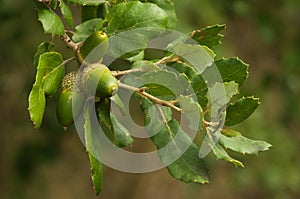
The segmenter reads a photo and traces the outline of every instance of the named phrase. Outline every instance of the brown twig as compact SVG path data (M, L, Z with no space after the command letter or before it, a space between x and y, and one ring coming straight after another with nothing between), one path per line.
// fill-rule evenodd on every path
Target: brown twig
M62 37L61 35L61 38L64 42L67 47L71 49L75 52L76 52L80 44L80 43L77 44L72 41L70 37L66 34L65 33Z
M170 107L175 110L179 112L183 112L181 111L183 110L176 106L171 102L160 99L146 92L145 93L145 88L138 88L130 86L126 84L124 84L120 82L119 85L119 87L136 92L137 93L140 95L149 99L152 101L156 102L158 104Z
M117 70L118 71L111 71L111 72L113 76L117 76L124 75L137 72L143 72L143 68L135 68L137 69L133 69L121 71Z
M155 63L156 64L164 64L168 62L175 62L179 60L181 58L178 56L173 54L167 57L164 57Z

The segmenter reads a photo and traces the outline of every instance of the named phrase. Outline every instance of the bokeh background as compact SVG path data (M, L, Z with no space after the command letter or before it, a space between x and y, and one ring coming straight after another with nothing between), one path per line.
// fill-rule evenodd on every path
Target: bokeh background
M260 97L262 104L252 117L234 128L251 138L266 140L273 145L270 151L264 152L256 156L244 156L231 154L244 161L246 168L236 168L230 164L222 161L210 161L211 172L211 181L208 185L185 184L171 178L166 169L146 174L127 174L104 167L104 189L99 198L110 199L150 199L154 198L191 199L197 198L212 199L218 198L227 199L253 198L262 199L300 199L300 102L300 0L275 0L271 1L255 0L174 0L178 17L178 31L187 32L212 24L227 24L222 45L214 49L220 57L228 57L237 56L250 65L250 77L242 88L242 93ZM14 0L0 0L0 111L0 198L11 199L61 198L66 199L96 198L89 174L89 163L83 146L73 128L64 133L55 118L55 98L48 100L46 115L41 129L34 130L29 120L27 109L27 98L34 79L33 56L37 46L40 42L51 39L43 33L32 1ZM58 44L58 49L65 50L64 46Z

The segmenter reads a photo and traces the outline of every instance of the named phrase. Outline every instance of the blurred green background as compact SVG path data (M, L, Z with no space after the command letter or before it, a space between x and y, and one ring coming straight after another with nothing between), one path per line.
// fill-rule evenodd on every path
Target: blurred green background
M300 199L300 132L300 99L300 0L275 0L271 1L255 0L174 0L178 16L178 31L187 32L209 25L226 23L227 27L224 33L223 45L214 49L220 57L228 57L237 56L250 65L250 77L242 88L242 93L260 97L262 104L253 116L235 128L249 138L266 140L274 146L270 150L255 156L243 156L232 154L245 163L246 169L234 168L231 164L221 161L210 161L211 173L211 183L206 185L185 184L171 178L166 169L147 174L127 174L104 167L104 189L99 198L111 199L126 198L139 199L161 198L184 199L202 198L209 199L221 198L226 199L254 198L265 199ZM33 56L37 46L40 42L51 39L43 33L32 1L14 0L0 0L0 65L0 100L1 104L0 125L0 141L2 148L0 152L0 198L7 199L64 198L62 199L96 198L89 175L89 165L85 150L73 128L64 133L55 119L55 98L48 101L45 119L41 130L34 130L29 120L27 109L27 98L34 79ZM61 44L58 49L66 50Z

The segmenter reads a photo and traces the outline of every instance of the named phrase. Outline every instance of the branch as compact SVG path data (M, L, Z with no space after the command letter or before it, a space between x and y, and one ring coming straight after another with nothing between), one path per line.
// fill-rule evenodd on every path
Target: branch
M135 68L137 69L133 69L121 71L117 70L118 71L111 71L111 72L113 76L117 76L124 75L137 72L143 72L143 68Z
M67 34L63 34L65 35L61 36L61 38L64 42L67 47L71 49L75 52L76 52L78 48L80 43L77 44L73 42Z
M182 112L182 109L181 109L173 104L173 103L168 101L162 100L146 92L145 93L145 88L138 88L130 86L126 84L124 84L120 82L119 85L119 87L136 92L137 93L142 96L147 98L161 105L168 106L179 112Z

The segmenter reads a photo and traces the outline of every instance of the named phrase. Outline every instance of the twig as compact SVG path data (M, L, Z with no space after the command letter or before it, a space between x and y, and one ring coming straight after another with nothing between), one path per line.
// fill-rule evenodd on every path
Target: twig
M111 72L113 76L117 76L124 75L137 72L143 72L143 68L135 68L137 69L133 69L121 71L117 70L118 71L111 71Z
M180 59L179 56L173 54L167 57L164 57L155 63L156 64L164 64L168 62L175 62L179 60Z
M76 52L78 48L80 43L77 44L73 42L67 34L63 34L65 35L61 36L61 38L64 42L67 47L71 49L75 52Z
M72 57L70 58L65 60L59 65L64 65L74 60L76 60L76 57Z
M66 33L69 33L73 35L75 34L75 32L71 30L65 30Z
M180 108L176 106L172 103L168 101L162 100L146 92L145 93L145 88L138 88L130 86L126 84L124 84L120 82L119 85L119 87L136 92L137 93L142 96L147 98L157 103L158 104L168 106L179 112L182 112L182 108L181 110Z

